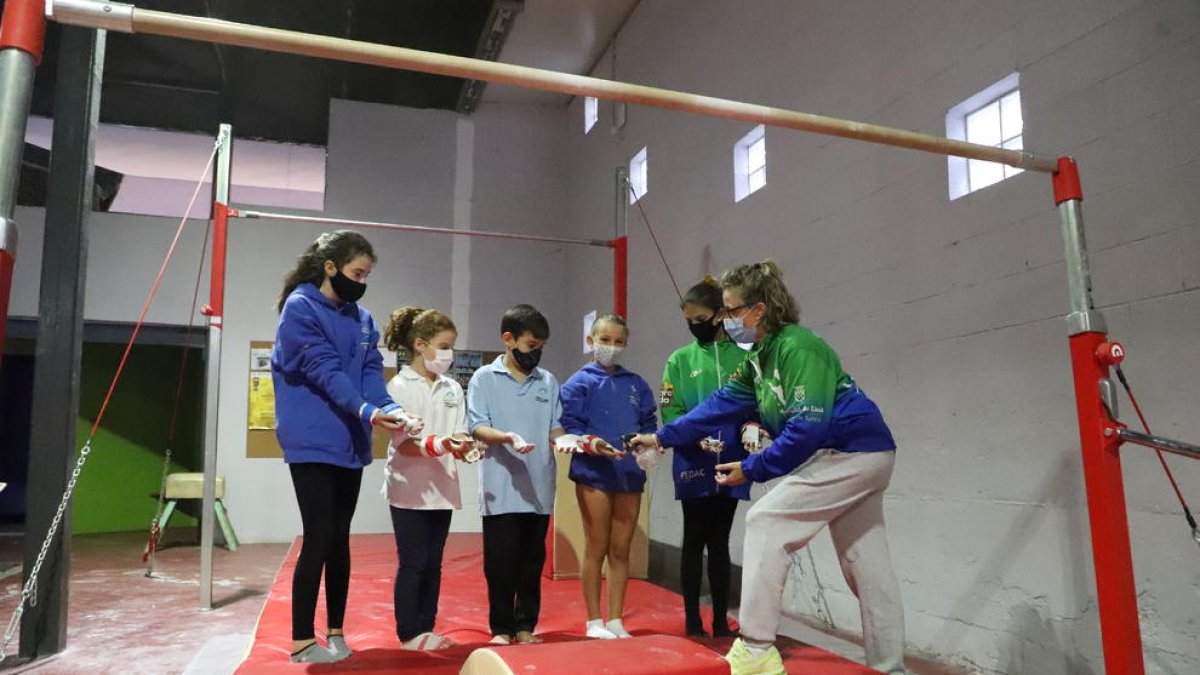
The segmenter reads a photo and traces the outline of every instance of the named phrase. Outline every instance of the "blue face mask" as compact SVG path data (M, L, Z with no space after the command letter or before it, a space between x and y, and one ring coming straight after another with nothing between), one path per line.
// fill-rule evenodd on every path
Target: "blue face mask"
M723 328L730 339L737 343L745 344L755 342L757 337L757 330L756 326L746 327L740 319L729 317L723 319Z

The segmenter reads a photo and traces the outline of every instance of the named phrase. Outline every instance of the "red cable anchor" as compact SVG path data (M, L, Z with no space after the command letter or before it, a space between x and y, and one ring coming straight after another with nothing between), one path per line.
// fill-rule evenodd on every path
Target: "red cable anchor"
M1095 356L1098 362L1103 366L1110 367L1116 366L1124 361L1125 355L1124 347L1118 342L1112 341L1110 342L1103 342L1096 347Z

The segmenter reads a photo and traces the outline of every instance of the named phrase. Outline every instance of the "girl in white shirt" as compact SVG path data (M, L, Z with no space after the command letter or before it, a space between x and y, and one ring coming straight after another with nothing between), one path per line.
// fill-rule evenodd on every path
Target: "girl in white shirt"
M433 632L438 606L443 552L450 526L452 511L461 507L456 460L471 457L476 446L467 431L465 401L462 388L455 380L443 374L453 364L453 348L458 333L451 319L441 312L406 306L394 312L383 337L388 350L407 353L411 360L386 384L389 395L409 413L426 419L423 434L412 438L403 431L394 433L388 451L383 492L389 502L399 561L394 586L394 607L397 635L404 649L431 650L453 646L449 639Z

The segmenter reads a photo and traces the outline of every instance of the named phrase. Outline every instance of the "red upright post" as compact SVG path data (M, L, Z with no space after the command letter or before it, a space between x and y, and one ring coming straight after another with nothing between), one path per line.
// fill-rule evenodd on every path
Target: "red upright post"
M627 318L628 286L628 236L621 236L611 241L610 245L614 252L614 312L620 316Z
M227 233L229 213L230 209L228 205L219 201L214 201L212 208L212 229L213 233L211 271L210 278L210 302L202 310L203 314L209 316L210 326L222 328L223 315L227 249Z
M40 63L44 44L45 22L45 0L8 0L5 4L2 21L0 19L0 49L14 48L25 52L33 57L35 64Z
M5 247L0 249L0 358L2 358L6 330L9 300L10 298L13 269L15 265L15 246L11 249ZM0 223L0 227L10 228L7 221ZM16 227L10 227L15 239ZM7 234L3 234L5 241L9 238Z
M1118 425L1112 418L1103 393L1110 384L1108 366L1097 358L1097 347L1106 340L1106 329L1102 318L1092 304L1081 211L1082 193L1075 161L1061 157L1053 181L1055 196L1062 219L1068 277L1071 291L1072 312L1068 317L1071 329L1070 343L1097 591L1106 672L1112 675L1142 675L1144 671L1135 581L1119 451L1120 442L1114 432Z

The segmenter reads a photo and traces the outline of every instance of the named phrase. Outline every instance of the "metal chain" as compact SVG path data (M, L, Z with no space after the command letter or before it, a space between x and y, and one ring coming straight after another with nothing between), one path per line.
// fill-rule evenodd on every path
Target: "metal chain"
M161 525L160 521L164 508L166 486L172 454L172 449L168 446L165 451L160 481L160 488L158 496L156 511L150 525L145 562L147 566L145 577L153 577L154 558L159 540L161 536Z
M8 657L7 649L19 625L27 603L31 607L36 606L38 601L38 578L42 566L57 533L66 510L69 504L78 479L92 449L92 437L89 437L80 451L77 461L34 564L29 573L22 590L19 602L6 628L0 648L0 665Z
M27 603L31 607L36 606L38 599L38 576L71 499L78 479L92 449L92 442L105 412L108 401L107 397L102 405L90 435L81 450L75 466L36 560L22 589L21 596L0 642L0 665L7 659L7 649L19 625ZM181 221L176 236L177 242L201 188L225 136L223 130L214 142L212 152ZM137 324L140 327L157 288L157 280L152 288ZM158 275L160 280L174 249L174 241ZM109 397L120 377L124 361L121 363L110 387ZM125 352L127 356L137 335L136 329ZM162 508L162 495L160 490L159 508ZM168 448L167 457L171 456ZM165 463L164 472L168 469Z

